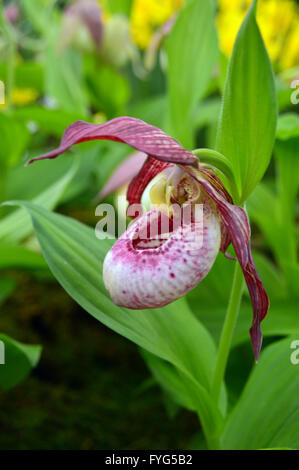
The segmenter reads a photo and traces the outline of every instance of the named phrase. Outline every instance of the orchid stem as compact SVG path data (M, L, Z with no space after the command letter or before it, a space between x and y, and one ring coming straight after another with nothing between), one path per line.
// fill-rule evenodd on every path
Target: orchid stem
M224 379L234 330L237 319L239 313L243 290L244 280L241 268L238 262L236 262L231 292L226 316L222 331L219 345L217 358L213 381L212 384L212 395L218 406L222 384Z

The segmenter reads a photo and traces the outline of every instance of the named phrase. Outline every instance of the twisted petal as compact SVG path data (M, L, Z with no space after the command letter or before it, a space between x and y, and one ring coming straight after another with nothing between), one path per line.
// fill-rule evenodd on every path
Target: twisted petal
M147 158L147 155L141 152L134 152L119 165L114 172L97 197L99 200L103 199L111 193L115 191L119 188L125 184L130 182L138 173L141 169L144 163Z
M180 225L166 240L158 239L140 240L139 234L148 229L149 223L152 228L162 215L156 207L143 216L133 222L127 231L115 244L105 258L103 274L105 285L114 302L118 305L133 309L141 309L161 307L181 297L194 287L207 275L213 264L219 250L220 242L220 223L218 215L211 209L211 205L204 204L203 221ZM198 242L194 240L194 233Z
M242 268L251 298L253 309L253 321L250 330L250 334L256 361L257 361L260 353L262 342L262 334L260 324L267 314L269 307L269 300L261 280L258 274L252 257L250 245L250 229L246 212L240 207L233 205L225 196L226 191L218 178L210 172L208 172L204 169L196 170L192 168L187 170L201 185L213 200L215 202L225 228L225 239L222 239L222 249L225 251L230 242L233 244L236 254Z
M138 119L127 117L119 117L100 125L88 123L83 121L78 121L69 126L65 131L59 148L44 155L32 159L27 163L30 164L37 160L50 159L55 158L70 148L72 145L91 140L101 140L103 139L125 143L140 151L153 156L159 160L168 162L195 165L198 160L190 151L186 150L175 140L158 128L150 125Z

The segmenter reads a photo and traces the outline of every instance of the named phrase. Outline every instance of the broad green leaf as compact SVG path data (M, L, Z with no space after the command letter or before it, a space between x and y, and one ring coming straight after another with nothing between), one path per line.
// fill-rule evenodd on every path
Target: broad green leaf
M15 87L23 89L27 88L34 89L40 96L43 92L44 76L43 68L42 64L36 62L25 61L15 64L14 73L14 83ZM0 78L3 82L7 74L7 63L2 63L0 66Z
M271 302L269 312L267 316L263 321L261 326L264 337L286 336L291 334L295 331L299 329L298 306L298 300L294 299L287 301L275 301ZM201 321L212 335L217 344L219 340L226 311L224 306L213 307L203 304L201 312L198 316ZM245 342L249 341L249 331L252 320L252 307L249 301L243 301L241 307L231 346L235 347Z
M22 208L21 208L8 215L0 221L0 241L12 243L13 242L17 242L23 239L30 234L32 227L30 217L26 211ZM38 204L49 209L54 208L62 196L73 177L77 167L74 164L71 169L59 180L36 197L33 201Z
M221 51L220 50L219 61L219 85L221 93L222 96L224 94L225 86L227 75L228 68L229 64L229 58Z
M87 116L87 108L88 100L83 77L83 69L82 58L78 52L70 49L60 50L57 46L57 35L60 31L54 30L48 38L48 44L46 50L45 77L45 90L48 95L55 100L60 108L71 113L78 113L83 116Z
M166 100L163 94L149 99L140 100L135 103L128 108L128 115L134 117L141 119L152 125L162 128L164 124L164 118L166 110Z
M299 354L299 329L297 334L282 341L277 342L265 349L258 363L254 368L245 388L226 425L222 441L224 449L244 449L248 450L255 449L282 447L299 449L299 429L298 425L299 413L299 398L298 394L299 384L299 365L297 361Z
M0 136L1 140L0 155L0 171L1 173L6 169L13 166L18 163L22 156L28 144L29 138L30 137L29 132L27 128L24 124L17 121L10 116L0 113Z
M234 261L228 259L220 252L213 267L207 276L197 287L187 294L187 299L189 304L196 313L200 316L202 311L202 303L205 306L218 307L222 305L226 306L229 298L231 287L231 282L233 277ZM288 294L286 282L283 276L277 269L273 263L260 253L254 251L253 256L256 265L270 298L274 300L287 300ZM249 293L245 288L244 295L249 300Z
M162 359L142 349L141 353L153 375L169 397L171 398L173 402L180 406L196 412L196 404L193 399L192 394L184 385L180 371L176 367ZM227 398L225 393L222 393L220 407L224 416L226 414L227 402Z
M39 105L31 105L33 106L28 106L14 110L13 114L14 118L27 124L33 122L37 127L39 132L44 132L47 136L52 135L56 136L60 139L65 129L76 120L81 120L85 118L77 112L73 113L61 110L45 108Z
M30 250L23 246L16 245L4 243L0 241L0 269L17 268L40 269L44 269L48 267L40 253L35 252Z
M270 297L271 301L282 300L288 299L289 291L288 293L287 282L284 276L270 260L260 253L254 253L254 259L257 269L265 287L269 297Z
M3 334L0 334L0 344L1 352L4 353L4 361L0 362L0 388L7 390L15 386L27 377L32 368L36 366L40 358L41 352L41 346L37 345L29 345L21 343Z
M108 0L109 10L112 14L125 14L128 16L129 16L133 0Z
M225 306L227 305L231 288L231 284L233 277L234 263L226 258L220 252L211 270L207 276L197 287L187 294L187 300L193 311L200 316L203 310L201 306L202 302L206 306L217 306L221 305Z
M280 214L279 199L275 193L264 183L260 183L255 189L249 198L246 205L251 221L257 224L265 237L267 243L271 248L280 267L282 268L284 260L284 255L283 251L285 247L284 241L285 233L282 231Z
M7 175L7 183L6 200L14 198L21 199L30 200L34 199L44 192L45 188L52 186L62 178L70 169L73 163L76 168L71 182L59 199L59 204L74 198L84 190L96 194L97 190L97 185L91 186L92 178L94 172L96 168L96 163L97 159L101 160L103 153L103 149L101 145L96 143L85 142L80 145L60 159L48 160L43 161L42 164L37 163L28 167L21 165L10 170ZM37 155L45 152L44 148L28 152L28 159Z
M215 264L208 276L201 282L197 288L187 295L187 300L192 310L211 333L216 343L218 343L224 320L231 287L230 285L233 274L234 262L227 259L220 253ZM270 299L270 309L266 318L262 323L262 329L264 336L279 336L292 334L294 330L299 329L299 320L297 304L298 300L294 297L290 297L289 292L289 287L286 283L285 279L272 262L259 253L254 253L254 260L265 287ZM237 324L234 331L233 342L233 346L249 341L249 330L252 319L252 307L247 290L245 289L243 299ZM299 269L295 278L295 274L294 267L290 273L294 279L294 285L298 285L299 275Z
M69 202L84 192L87 196L90 194L90 201L98 192L98 188L93 186L94 179L93 178L96 167L101 161L101 144L97 144L86 142L76 149L75 161L76 169L74 172L74 176L68 185L59 202L62 203Z
M125 114L125 107L130 97L130 88L125 76L110 66L99 65L95 62L90 64L87 75L87 79L89 87L89 97L94 108L106 114L109 119L111 119L118 115Z
M246 16L237 36L229 66L223 99L222 109L218 127L217 150L231 160L238 192L234 196L237 203L244 202L264 175L270 160L274 141L276 126L276 95L272 69L255 17L256 1L254 0L250 9Z
M221 102L219 98L210 98L200 103L197 114L197 124L198 128L205 127L203 126L213 125L217 122L221 107Z
M293 137L299 137L299 115L294 113L286 113L284 114L279 116L277 126L276 137L281 140L285 140L289 139Z
M167 77L168 85L168 129L170 134L188 148L194 148L194 135L197 106L205 91L214 65L217 58L218 50L217 36L214 21L214 9L212 2L193 0L181 11L168 38L166 48L168 59Z
M275 150L274 150L278 168L278 195L279 197L280 233L283 233L283 245L280 247L283 254L285 263L296 263L297 259L297 246L295 234L296 224L296 202L299 185L299 157L298 153L299 145L299 137L286 140L277 140L275 144Z
M163 389L167 392L174 402L178 404L183 407L193 411L197 411L194 408L194 402L189 397L186 389L177 371L174 366L169 363L150 353L144 350L141 350L142 355L156 380L159 382Z
M295 262L297 263L286 263L285 266L285 270L287 279L290 286L291 292L292 297L298 301L299 297L298 287L299 283L299 263Z
M46 35L51 27L51 21L49 21L49 16L52 12L53 4L52 2L46 2L43 0L20 0L22 8L26 14L27 18L36 31L42 34L42 35Z
M149 352L170 363L180 372L182 381L188 392L200 417L202 425L207 435L213 440L222 427L222 418L212 401L209 391L212 373L215 365L216 353L214 344L208 332L194 316L188 308L186 302L182 299L162 309L143 311L133 311L115 306L106 291L101 277L103 261L106 253L112 244L111 240L97 240L92 229L64 216L55 214L29 202L13 202L9 204L20 204L30 212L35 232L40 244L44 256L53 274L69 294L87 311L105 325L134 342Z
M281 211L286 211L288 214L288 218L295 219L295 206L299 185L299 156L298 152L299 148L299 138L291 138L287 140L277 140L275 144L275 154L278 165L278 188L281 206Z
M275 194L269 186L264 183L259 184L249 198L247 202L247 207L251 220L257 224L262 231L267 243L273 251L277 262L282 270L286 273L286 264L295 263L297 259L296 225L295 224L296 217L295 206L299 183L298 170L299 172L299 165L297 155L298 139L291 139L287 141L277 140L275 146L275 154L277 162L278 172L278 176L277 193Z

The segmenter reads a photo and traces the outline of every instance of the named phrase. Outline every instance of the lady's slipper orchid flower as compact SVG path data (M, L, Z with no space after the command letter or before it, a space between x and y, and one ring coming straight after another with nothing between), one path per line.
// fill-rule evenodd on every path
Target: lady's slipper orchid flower
M148 156L137 176L132 179L127 192L127 199L130 205L151 202L151 207L147 213L137 218L115 244L105 258L103 274L106 287L115 303L133 309L141 309L161 307L181 297L197 285L209 272L219 251L226 253L228 246L232 243L247 284L253 307L253 322L250 330L250 334L256 359L259 355L262 339L260 324L267 313L269 305L268 298L253 261L250 246L250 230L246 213L241 207L236 206L220 180L208 166L201 164L192 152L184 149L178 142L170 137L161 130L140 120L128 117L120 117L101 125L92 124L81 121L76 122L66 129L59 148L51 152L30 161L55 158L75 144L90 140L105 139L125 143ZM191 215L188 220L183 219L177 225L170 206L173 202L181 209L189 207ZM158 233L145 239L140 234L151 230L153 226L158 227ZM203 217L200 221L195 208L199 203L203 209ZM168 234L162 227L166 218L168 222Z
M6 18L10 23L14 25L19 19L20 15L20 9L18 5L14 2L5 7L4 9L4 13Z
M97 50L100 50L102 42L103 32L102 13L99 4L94 0L78 0L75 2L68 6L65 11L62 31L61 40L61 47L64 48L71 44L76 45L81 49L82 48L88 51L95 46Z

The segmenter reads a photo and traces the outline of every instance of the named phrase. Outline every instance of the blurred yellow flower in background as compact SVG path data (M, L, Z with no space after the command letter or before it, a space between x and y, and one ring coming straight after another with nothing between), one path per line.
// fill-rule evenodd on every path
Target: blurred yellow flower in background
M269 54L272 61L280 70L287 69L299 64L299 8L294 0L259 0L257 20ZM184 6L185 0L133 0L130 22L133 41L141 49L146 49L150 44L155 31L169 20L173 14ZM226 56L230 56L234 45L235 38L246 13L251 4L251 0L218 0L217 26L219 35L220 47Z
M12 91L12 103L16 106L24 106L28 104L30 104L36 101L38 97L38 91L32 88L19 88L15 87Z
M134 0L131 13L131 34L136 45L142 49L144 49L148 47L151 41L152 37L156 30L170 19L172 15L180 9L184 5L184 0Z
M299 32L299 10L294 0L259 0L257 20L270 57L273 63L281 70L294 66L299 64L299 48L298 44ZM251 0L218 0L218 7L217 24L220 42L220 49L228 56L230 56L237 33L244 17L251 3Z
M19 107L25 106L32 103L36 101L39 95L37 91L38 90L36 90L32 88L22 88L14 87L11 94L11 101L14 106ZM6 103L0 105L0 109L5 109L7 105Z

